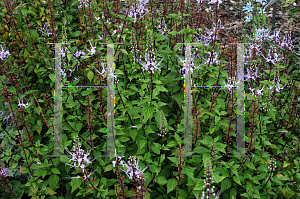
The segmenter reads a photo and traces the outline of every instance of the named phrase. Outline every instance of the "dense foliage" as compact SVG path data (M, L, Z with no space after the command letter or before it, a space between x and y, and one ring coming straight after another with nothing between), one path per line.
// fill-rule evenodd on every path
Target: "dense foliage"
M246 157L229 156L236 155L236 141L237 95L235 91L237 64L237 46L233 36L224 29L217 14L220 1L211 4L216 14L211 20L203 2L195 0L189 5L184 1L172 2L167 0L160 4L150 1L143 1L139 4L116 1L87 1L51 0L15 1L3 0L0 9L0 39L2 50L0 54L1 93L0 98L1 118L0 122L1 154L0 197L5 198L91 198L201 198L272 198L300 198L298 185L300 181L299 138L299 60L288 35L284 38L264 32L243 40L244 44L251 41L252 45L245 45L245 129ZM107 43L114 43L115 83L115 105L114 109L115 129L115 158L99 157L106 154L107 110L107 76L106 65L107 47ZM193 85L202 86L193 88L192 97L193 131L192 151L197 157L184 157L185 131L184 117L185 83L185 43L200 43L192 45L191 69ZM62 88L62 146L65 157L47 157L53 154L54 143L55 61L55 43L68 43L61 46L62 86L66 85L70 88ZM271 23L263 17L254 16L253 27L266 27ZM93 89L92 85L103 85ZM83 85L79 89L73 85Z

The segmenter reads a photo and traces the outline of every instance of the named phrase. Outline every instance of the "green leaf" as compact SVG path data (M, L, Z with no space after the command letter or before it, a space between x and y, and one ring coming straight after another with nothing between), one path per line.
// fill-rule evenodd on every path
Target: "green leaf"
M107 172L113 169L113 165L111 164L110 164L106 166L104 170L104 172Z
M72 189L71 194L77 189L80 187L81 183L81 179L79 178L74 178L73 180L72 178L70 185L71 183Z
M274 123L275 121L275 114L273 110L271 109L270 109L267 114L268 114L268 117L269 115Z
M240 181L240 178L237 176L233 176L233 179L237 184L242 185Z
M219 142L216 143L217 150L222 152L225 153L226 153L225 149L227 145Z
M282 192L285 197L285 198L289 198L287 197L291 194L289 193L290 191L286 188L282 188Z
M12 166L12 169L16 168L18 165L18 163L14 163Z
M178 164L178 161L176 157L166 157L173 162L173 163Z
M92 81L92 80L94 76L94 75L93 71L90 70L87 75L88 78L91 83Z
M246 162L245 165L249 168L253 170L255 170L255 167L252 162Z
M146 145L147 141L146 139L142 138L141 137L140 144L139 149L140 147L140 149L144 147Z
M121 52L125 53L123 54L129 55L127 51L125 49L121 49Z
M157 154L160 154L160 149L156 146L153 144L151 146L152 151Z
M169 179L167 183L167 194L168 194L173 190L174 190L177 185L177 180L173 178L171 179Z
M53 188L57 186L59 182L59 178L56 174L52 174L49 178L48 181L51 188Z
M191 178L193 182L194 180L194 176L193 172L196 168L191 167L187 166L185 167L184 167L182 171L185 173L183 174L185 174L190 178Z
M71 58L72 58L73 54L68 53L67 56L68 61L70 62Z
M61 174L59 170L56 168L52 168L51 171L52 173L57 174Z
M34 175L38 177L41 176L44 178L46 176L47 172L48 171L44 168L40 169L38 169L34 171Z
M230 191L230 199L235 198L237 194L237 192L236 188L232 188Z
M16 93L16 91L15 87L11 86L10 86L8 90L11 92Z
M74 32L71 34L73 37L77 37L81 35L81 32L79 31L75 31L77 32Z
M145 123L149 120L148 119L152 118L154 111L153 112L153 107L151 105L147 104L146 104L143 109L142 113L144 117L144 119L143 123Z
M262 15L263 23L266 24L266 20L264 14L264 12L262 12Z
M213 175L212 173L213 177L215 183L219 183L222 182L225 177L223 176L219 176L219 173L215 171L214 173L213 171Z
M136 136L138 132L137 133L137 129L131 129L130 131L130 135L133 140L134 142L136 137Z
M167 182L167 180L165 176L157 176L156 179L156 181L154 181L160 185L165 185Z
M180 136L176 133L175 134L175 138L179 146L180 145L181 145L182 140L181 140Z
M221 184L221 192L223 192L231 187L231 182L229 178L227 178L223 180Z
M176 44L174 47L174 51L176 52L179 48L183 46L183 44Z

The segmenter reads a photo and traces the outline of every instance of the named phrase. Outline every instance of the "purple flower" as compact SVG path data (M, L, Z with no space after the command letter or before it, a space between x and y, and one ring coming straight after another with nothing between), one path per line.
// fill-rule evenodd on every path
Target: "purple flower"
M25 105L23 102L23 99L21 99L22 103L20 103L20 99L18 98L19 103L18 106L21 107L22 106L26 109L27 109L29 105L28 104L30 100L30 98Z
M5 176L6 176L6 172L4 167L1 171L0 175Z
M136 178L140 179L140 180L142 179L142 175L146 169L147 169L149 165L146 166L142 171L140 170L138 165L139 161L139 157L137 162L136 163L136 158L135 156L131 156L130 155L129 160L127 165L123 160L121 161L120 162L123 167L126 166L127 168L127 170L126 171L120 168L122 171L126 173L126 174L129 178L131 181L133 178L133 174L135 174ZM116 155L116 147L115 150L115 154L116 160L118 157L120 161L123 156L124 157L125 150L124 152L122 157L121 155L121 157ZM115 167L116 161L112 161L114 167ZM135 172L133 172L133 168L135 168Z
M150 1L148 0L139 0L138 4L137 2L137 7L136 9L133 5L129 10L131 11L129 12L126 10L124 11L128 13L128 17L134 18L134 23L136 23L137 18L142 18L147 14L148 10L146 7L146 4ZM138 14L139 16L136 15Z
M6 59L9 55L11 55L8 50L5 52L1 44L2 51L0 51L0 59L2 60Z

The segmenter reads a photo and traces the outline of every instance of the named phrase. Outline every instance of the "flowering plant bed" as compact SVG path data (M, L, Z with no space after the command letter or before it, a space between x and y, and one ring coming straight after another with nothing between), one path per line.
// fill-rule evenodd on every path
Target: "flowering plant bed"
M36 0L29 2L3 0L0 9L0 40L1 44L0 59L0 93L0 198L139 198L174 198L178 199L201 198L300 198L299 127L300 89L298 46L294 44L290 34L280 35L281 29L271 31L270 20L258 9L247 3L243 9L248 16L248 23L256 32L247 32L239 39L233 35L218 14L223 1L165 1L158 3L153 0L125 1L104 1Z

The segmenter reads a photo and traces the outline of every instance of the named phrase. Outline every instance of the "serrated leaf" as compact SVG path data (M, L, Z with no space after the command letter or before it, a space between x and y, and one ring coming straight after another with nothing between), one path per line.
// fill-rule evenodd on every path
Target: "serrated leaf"
M74 178L70 181L72 182L70 183L72 187L71 194L77 189L80 187L81 183L81 179L79 178Z
M54 187L53 188L58 185L59 181L59 177L55 174L52 174L49 178L48 180L50 187Z
M77 37L81 35L81 32L79 31L75 31L77 32L74 32L71 34L73 37Z
M18 163L14 163L12 166L12 169L15 169L18 165Z
M92 80L94 76L94 75L93 71L90 70L87 75L88 78L91 83L92 81Z
M180 137L176 132L175 134L175 138L178 144L181 145L181 141L182 142Z
M160 149L156 146L153 144L151 146L152 151L157 154L160 154Z
M165 176L158 176L157 175L156 179L155 183L156 182L160 185L165 185L167 182L167 180Z
M249 168L253 170L255 170L255 167L252 162L246 162L245 165Z
M275 122L275 114L273 110L271 109L270 109L267 114L271 117L272 121Z
M173 190L174 190L177 184L177 180L173 178L171 179L169 179L167 183L167 194L168 194Z
M185 174L190 178L191 178L193 182L194 180L194 176L193 172L196 168L191 167L187 166L185 167L184 167L182 171L185 173L183 174Z
M176 157L166 157L173 162L173 163L178 164L178 161Z
M240 178L237 176L233 176L233 179L237 184L242 185L240 181Z
M233 187L230 191L230 199L235 198L237 194L237 190L234 188Z
M282 188L282 192L286 199L289 195L290 195L289 190L286 188Z
M129 55L127 51L125 49L121 49L121 52L125 53L123 54Z
M111 164L110 164L106 166L104 170L104 172L105 172L109 171L113 169L113 165Z
M56 168L52 168L51 171L52 173L57 174L61 174L59 170Z
M221 192L223 192L231 187L231 182L229 178L227 178L223 180L221 184Z
M219 176L219 173L218 172L214 172L213 175L214 177L213 178L215 183L219 183L222 182L225 177L223 176Z
M52 189L48 188L45 192L45 194L50 195L54 195L58 193L56 192Z
M146 104L143 109L142 113L144 117L144 119L143 123L146 123L148 120L149 119L153 116L153 107L151 105L147 104Z
M10 86L8 90L11 92L16 93L16 91L15 87L11 86Z
M46 176L47 172L47 170L43 168L41 169L39 169L34 171L34 175L40 177L38 176L42 176L44 178Z
M292 163L289 163L285 161L284 160L283 168L289 167L288 166Z

